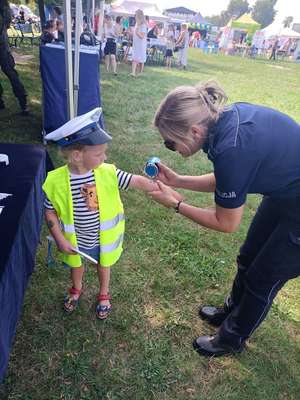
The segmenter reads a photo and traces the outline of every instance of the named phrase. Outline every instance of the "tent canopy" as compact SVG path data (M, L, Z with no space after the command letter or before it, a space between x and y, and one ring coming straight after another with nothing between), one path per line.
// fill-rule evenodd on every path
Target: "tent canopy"
M264 38L265 39L271 39L277 36L278 37L279 37L300 38L300 33L297 32L288 27L284 28L282 24L274 21L274 22L269 25L263 29L261 30L256 31L255 36L260 36Z
M212 24L208 22L202 17L201 13L197 13L192 19L189 23L189 28L194 29L204 30L208 30L211 28Z
M248 34L252 34L257 30L260 28L260 24L255 21L251 16L251 14L246 13L236 20L232 20L231 23L231 27L234 28L244 30L246 30Z
M288 27L287 27L283 29L282 29L279 35L279 36L283 37L294 38L300 38L300 33L299 33Z
M131 0L124 0L119 2L111 4L111 9L110 14L114 15L127 16L134 16L137 9L141 9L144 13L146 15L150 18L156 21L166 21L170 18L164 15L163 15L156 4L152 2L145 0L141 1Z

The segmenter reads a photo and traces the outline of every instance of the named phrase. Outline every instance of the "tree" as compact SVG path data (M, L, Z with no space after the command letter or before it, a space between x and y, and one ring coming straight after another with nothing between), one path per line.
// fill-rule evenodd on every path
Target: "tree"
M267 26L273 22L276 14L276 10L274 10L274 6L276 5L277 0L257 0L252 10L252 16L254 20L261 24L262 29L263 28Z
M285 18L283 22L284 28L288 27L289 29L293 21L293 17L291 16L289 16Z
M244 13L248 12L249 8L249 5L247 0L230 0L230 2L226 10L222 11L219 15L215 15L211 17L205 17L206 20L211 23L220 27L225 26L229 21L232 17L237 18L244 14Z
M248 12L249 6L249 4L247 0L230 0L230 2L227 8L227 12L231 17L235 17L237 18L244 14L244 13Z
M205 20L216 26L221 27L226 26L229 21L231 17L227 10L226 11L222 11L220 15L217 15L205 17Z

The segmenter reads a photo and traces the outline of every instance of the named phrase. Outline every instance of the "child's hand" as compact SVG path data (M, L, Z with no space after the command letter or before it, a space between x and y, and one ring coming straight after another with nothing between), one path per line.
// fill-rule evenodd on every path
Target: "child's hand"
M171 208L176 206L178 202L183 200L183 197L178 193L169 187L163 184L162 182L158 181L157 183L159 188L160 189L149 193L150 197L159 203L167 207Z
M169 187L168 186L168 191L170 195L171 193L173 197L178 201L183 201L184 197L181 194ZM154 192L161 191L161 186L159 185L160 181L153 181L153 188L150 193ZM165 188L165 185L164 186Z
M59 250L60 251L67 254L72 254L72 255L76 254L76 250L75 252L74 247L70 242L63 238L63 239L60 240L56 242L57 246Z

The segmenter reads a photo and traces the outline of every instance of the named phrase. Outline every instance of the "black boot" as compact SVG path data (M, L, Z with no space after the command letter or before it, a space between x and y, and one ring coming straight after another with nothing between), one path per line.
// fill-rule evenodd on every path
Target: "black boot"
M221 325L231 311L232 310L232 306L230 298L230 296L227 296L224 303L223 307L218 307L206 305L200 307L199 312L199 317L204 320L205 320L210 324L217 327Z
M193 343L193 347L198 353L202 355L211 357L212 356L218 357L219 356L224 356L242 352L245 348L244 342L237 348L231 346L221 341L219 335L213 336L201 336L195 339Z
M205 320L210 324L214 326L219 327L223 322L226 318L228 314L229 313L224 310L224 307L217 307L205 305L199 309L199 317L204 320Z

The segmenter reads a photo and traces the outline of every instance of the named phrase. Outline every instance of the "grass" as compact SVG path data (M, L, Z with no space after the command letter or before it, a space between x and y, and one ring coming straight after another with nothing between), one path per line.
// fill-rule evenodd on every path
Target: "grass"
M112 270L113 313L106 322L95 321L94 309L97 281L95 270L89 265L85 278L85 291L78 312L68 317L62 312L62 297L69 285L68 272L59 266L48 269L45 264L46 257L45 228L42 234L42 243L37 254L36 267L26 294L23 312L18 328L5 383L8 400L90 400L94 399L121 400L208 400L299 399L300 339L299 280L292 281L282 290L265 322L252 336L246 352L235 357L212 359L201 358L192 350L191 343L194 337L215 331L197 318L198 304L210 302L221 303L229 290L235 271L235 258L259 201L259 196L249 196L243 222L238 232L229 236L201 228L170 211L156 205L139 193L130 191L122 194L127 216L125 250L121 260ZM198 49L189 52L189 68L186 72L175 69L168 71L161 67L147 67L144 76L135 79L128 77L129 67L122 65L117 78L102 72L102 94L106 125L114 138L109 150L109 160L125 171L141 173L145 160L155 154L180 173L200 174L211 170L211 165L203 153L185 161L164 149L158 136L150 124L160 99L172 88L180 84L191 84L211 78L217 79L225 89L232 101L247 101L271 106L289 114L300 123L300 80L299 65L285 62L272 62L216 55L203 55ZM23 118L16 115L16 101L4 79L5 99L9 110L1 113L1 142L39 142L41 138L41 88L36 53L34 59L17 66L29 94L32 117ZM189 202L199 206L212 205L212 195L185 193ZM63 163L51 145L48 150L56 165Z

